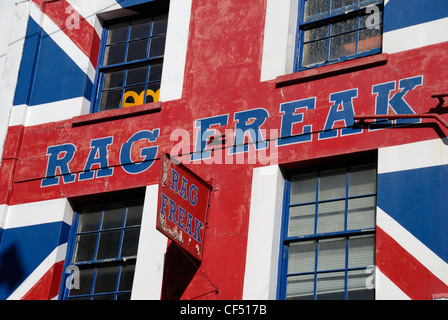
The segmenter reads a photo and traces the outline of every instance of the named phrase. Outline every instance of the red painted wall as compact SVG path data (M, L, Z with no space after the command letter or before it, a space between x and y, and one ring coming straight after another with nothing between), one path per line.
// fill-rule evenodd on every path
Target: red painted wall
M423 84L410 91L404 98L416 113L424 113L437 106L439 102L431 97L431 93L447 89L441 80L448 78L448 69L438 67L448 64L448 56L438 54L448 50L448 42L412 51L389 55L383 63L347 71L343 68L351 63L342 63L329 68L329 72L302 83L283 85L282 79L260 82L260 77L266 1L196 0L193 3L184 82L183 99L161 103L161 111L119 117L128 109L114 111L97 116L96 122L82 122L91 119L84 116L65 121L29 127L11 127L5 148L0 176L0 201L11 205L63 197L72 197L137 187L158 183L160 170L158 160L145 172L135 175L124 172L119 163L120 147L137 131L160 129L160 135L156 143L136 145L133 157L138 158L140 149L157 144L160 150L170 150L178 141L170 141L171 132L179 128L188 130L192 136L195 120L224 114L229 114L229 125L222 127L222 131L235 127L234 112L260 108L266 109L270 116L263 125L263 129L281 129L280 104L316 96L316 108L305 112L303 122L294 126L294 130L301 131L304 125L313 124L313 141L278 147L278 162L282 165L312 159L334 156L445 136L447 129L423 119L424 124L370 132L367 127L359 134L323 140L317 138L324 127L331 105L330 94L358 87L358 95L353 100L355 114L374 114L376 97L372 92L372 85L395 81L397 89L401 79L423 76ZM171 244L167 250L162 298L171 299L242 299L242 294L251 193L252 169L260 164L249 164L245 153L245 164L223 164L219 165L191 164L189 168L204 179L212 182L213 186L202 262L200 266ZM113 143L109 148L109 165L114 168L113 176L41 188L41 181L44 177L48 159L47 146L69 143L76 145L77 151L70 165L71 173L82 172L89 153L91 139L113 136ZM335 123L335 128L343 124Z

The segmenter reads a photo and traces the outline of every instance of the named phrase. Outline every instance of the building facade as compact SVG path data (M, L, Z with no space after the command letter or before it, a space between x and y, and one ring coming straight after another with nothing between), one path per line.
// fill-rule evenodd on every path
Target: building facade
M448 149L447 145L448 119L448 3L444 0L103 0L10 0L0 3L0 154L0 299L348 299L436 299L448 295ZM210 190L202 194L198 180ZM202 217L194 213L201 202ZM168 156L173 165L164 164Z

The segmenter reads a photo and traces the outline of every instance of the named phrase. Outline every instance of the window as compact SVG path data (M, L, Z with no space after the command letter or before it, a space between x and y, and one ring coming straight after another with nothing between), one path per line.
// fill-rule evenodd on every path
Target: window
M117 300L130 299L136 260L143 206L143 197L133 198L133 199L106 201L99 203L84 204L76 215L66 261L67 270L77 270L72 276L70 272L66 273L67 277L80 277L76 279L66 279L64 283L72 281L71 285L64 287L64 299L75 300Z
M381 52L382 36L382 21L383 1L373 0L301 0L298 27L298 46L296 64L296 71L319 66L330 63Z
M280 262L279 299L338 299L374 299L374 291L368 286L373 270L369 267L374 265L375 241L376 181L376 165L369 164L321 171L304 172L293 176L286 182L281 257Z
M167 15L158 15L154 16L140 16L116 23L110 23L105 26L99 65L99 86L94 111L101 111L128 107L158 101L159 97L167 26Z

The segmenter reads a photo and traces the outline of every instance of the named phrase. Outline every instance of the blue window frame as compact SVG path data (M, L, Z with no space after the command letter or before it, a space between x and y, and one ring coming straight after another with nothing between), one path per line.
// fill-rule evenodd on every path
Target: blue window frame
M301 0L299 5L298 34L295 71L321 66L327 64L364 56L381 52L382 36L382 23L383 1L377 0Z
M66 272L61 285L61 298L69 300L125 300L130 299L134 273L143 207L143 196L130 198L125 197L121 200L116 197L98 202L91 202L81 205L78 211L75 215L69 242L65 264Z
M376 171L376 164L365 164L334 169L307 171L292 175L286 182L283 215L278 296L279 299L319 300L374 299L374 290L370 287L375 259Z
M167 27L167 14L161 14L149 15L145 14L106 23L103 32L99 61L98 83L95 100L92 111L95 112L133 106L158 101L159 96ZM164 10L158 9L152 11L159 12Z

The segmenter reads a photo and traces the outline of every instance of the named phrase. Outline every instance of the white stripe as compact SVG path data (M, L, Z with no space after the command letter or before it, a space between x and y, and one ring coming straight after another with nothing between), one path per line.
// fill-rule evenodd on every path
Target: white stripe
M146 187L145 197L142 218L140 236L138 246L137 258L133 282L131 300L159 300L161 296L165 256L167 245L167 238L158 231L155 227L155 220L157 212L158 185L151 185Z
M59 246L53 250L50 254L25 280L6 300L19 300L23 298L32 288L50 269L54 264L64 260L67 248L67 244L66 243Z
M383 148L379 148L378 174L414 169L443 165L448 164L448 139L444 138L407 144Z
M448 18L445 18L437 20L412 26L388 32L383 34L383 52L390 54L422 47L443 42L448 41L448 33L445 31L448 30Z
M252 187L251 191L249 223L246 257L246 264L243 289L243 300L257 300L276 299L280 248L280 238L283 198L284 180L280 168L276 165L265 167L260 167L253 170Z
M30 15L56 43L78 66L83 72L85 72L93 84L95 77L95 69L91 63L88 56L82 52L80 48L44 13L41 12L37 5L33 5L31 10Z
M13 106L10 118L9 126L21 125L28 126L37 125L52 122L67 120L79 115L88 114L90 110L90 102L84 96L75 98L57 101L33 106L21 105Z
M170 3L165 50L160 92L160 101L169 101L182 98L186 59L189 33L190 20L192 0L171 0Z
M294 51L292 44L295 40L295 25L297 18L297 0L267 0L264 33L260 81L265 81L274 79L278 76L286 74L289 63L293 58L291 55ZM292 68L288 67L288 72L292 72Z
M375 299L378 300L412 300L386 276L377 268L375 270Z
M6 216L8 208L8 206L4 204L2 205L0 205L0 229L4 229L5 227L6 220Z
M418 261L422 264L432 273L442 281L448 285L448 264L442 259L427 247L408 231L381 209L377 206L377 225L397 242L401 246Z
M47 223L50 223L63 221L69 225L71 225L72 221L73 211L67 199L62 197L61 199L49 200L16 205L8 206L4 215L6 214L4 225L4 229L24 227Z

